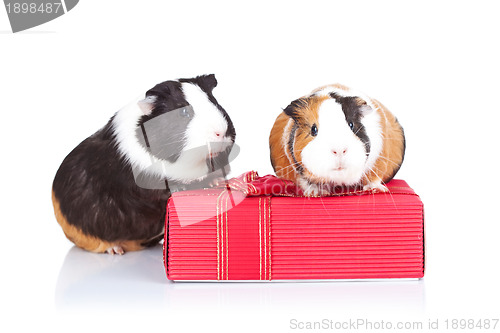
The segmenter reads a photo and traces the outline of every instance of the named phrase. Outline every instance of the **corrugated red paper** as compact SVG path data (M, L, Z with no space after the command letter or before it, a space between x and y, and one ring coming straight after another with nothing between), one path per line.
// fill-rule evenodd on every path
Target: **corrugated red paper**
M402 180L393 180L387 184L390 193L360 193L328 197L304 197L290 195L286 190L274 196L257 194L269 192L270 184L289 185L271 176L256 178L256 174L248 175L237 181L241 186L180 192L174 194L168 201L164 258L168 278L172 280L257 280L419 278L424 276L424 243L423 204L413 190Z

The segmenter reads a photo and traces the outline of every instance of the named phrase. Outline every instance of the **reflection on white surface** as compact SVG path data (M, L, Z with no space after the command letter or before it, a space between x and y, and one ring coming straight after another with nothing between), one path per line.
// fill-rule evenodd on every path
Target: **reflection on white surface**
M129 252L122 256L116 255L90 253L73 246L67 254L59 274L55 295L56 306L61 309L75 307L106 308L110 306L116 307L157 306L164 301L163 295L167 285L162 260L162 248L159 246L138 252Z
M159 245L153 248L137 252L129 252L122 256L90 253L75 247L71 248L66 257L60 272L56 288L55 302L59 310L68 310L84 308L95 310L104 309L181 310L210 309L231 309L235 307L264 308L277 308L295 310L319 308L340 311L344 313L364 311L371 313L382 311L401 311L422 314L425 309L425 294L424 281L395 281L313 282L239 283L202 283L172 282L167 280L163 265L162 247Z

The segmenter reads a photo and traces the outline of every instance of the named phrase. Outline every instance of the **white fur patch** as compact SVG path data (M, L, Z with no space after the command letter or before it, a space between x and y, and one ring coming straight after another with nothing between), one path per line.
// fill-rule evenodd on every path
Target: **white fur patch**
M361 118L361 122L365 129L367 135L370 141L370 152L367 160L365 166L365 172L368 172L375 164L382 151L383 145L383 138L381 134L380 116L379 113L374 110L370 113Z
M302 150L302 161L305 167L313 174L319 178L325 179L337 185L354 185L360 181L365 171L366 154L364 144L352 131L346 121L342 106L333 99L327 99L321 105L318 113L319 117L318 122L318 135Z
M308 96L314 95L321 96L328 96L332 93L334 93L340 96L345 97L358 97L366 101L372 110L375 110L375 107L370 98L366 95L360 91L359 91L349 88L347 90L332 86L326 86L320 90L316 91Z
M291 118L290 118L287 123L283 131L283 134L281 140L282 146L285 153L285 155L290 163L293 164L294 162L288 151L288 141L291 133L291 129L294 123L293 119ZM293 166L293 169L295 169L295 166Z
M205 146L210 143L218 143L218 142L230 144L232 139L225 137L228 125L220 110L209 100L207 95L196 85L189 83L182 83L182 89L186 99L194 109L195 116L190 122L186 131L187 142L185 150ZM222 147L219 151L223 151Z

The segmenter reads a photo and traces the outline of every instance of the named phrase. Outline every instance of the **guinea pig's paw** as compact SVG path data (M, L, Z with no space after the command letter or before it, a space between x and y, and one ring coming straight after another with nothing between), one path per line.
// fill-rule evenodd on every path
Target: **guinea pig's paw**
M116 245L109 247L106 251L107 253L112 255L116 254L123 255L125 252L122 247L118 245Z
M207 175L204 175L198 178L194 179L195 182L201 182L206 181L207 177Z
M305 196L316 196L318 195L318 191L317 188L311 187L308 188L303 190L304 197Z
M374 181L376 182L371 182L364 186L363 189L365 191L369 191L374 193L378 193L380 192L385 193L383 192L388 192L388 188L379 181Z
M311 183L307 180L303 178L299 178L297 183L298 187L303 190L302 191L304 196L318 196L320 192L320 188L317 184Z
M307 185L302 187L304 196L318 196L322 193L321 189L318 185L314 184L307 184Z

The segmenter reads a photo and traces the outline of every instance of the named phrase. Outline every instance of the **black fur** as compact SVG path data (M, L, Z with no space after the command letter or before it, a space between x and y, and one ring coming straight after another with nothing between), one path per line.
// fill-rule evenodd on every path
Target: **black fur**
M166 203L170 195L169 189L159 190L149 190L143 189L136 185L130 166L117 151L115 139L111 129L111 120L104 128L85 140L79 145L66 157L56 174L53 184L54 196L59 200L61 212L69 223L82 230L85 234L95 236L106 241L147 239L161 233L163 226L161 219L164 214Z
M300 98L291 102L283 111L285 114L292 118L295 122L295 123L299 123L301 118L300 110L305 109L308 105L308 103L306 98Z
M166 204L171 192L165 179L156 180L164 184L162 189L145 189L138 186L135 181L131 165L117 150L117 142L112 126L113 116L104 127L78 145L64 160L56 174L53 184L54 195L59 202L61 212L69 223L81 229L83 233L111 242L129 240L150 239L160 234L164 226ZM142 133L143 124L156 117L189 105L184 96L179 81L166 81L157 85L147 92L145 96L156 96L157 98L151 113L143 116L139 119L137 133ZM226 135L232 138L234 143L235 133L233 125L228 115L215 99L211 92L216 83L214 75L210 75L180 81L197 84L206 92L210 99L224 115L229 125ZM157 138L145 134L143 145L152 147ZM155 245L158 238L145 245ZM171 158L176 159L174 153Z
M355 135L364 143L365 147L366 155L370 154L370 146L371 148L370 140L367 134L364 126L361 121L363 114L361 110L361 106L359 105L360 99L357 97L344 97L334 93L331 93L330 96L335 99L337 103L341 104L343 112L344 112L347 124L352 123L353 125L352 130ZM365 105L367 103L363 101Z

